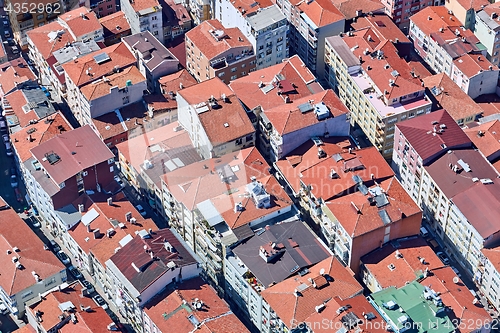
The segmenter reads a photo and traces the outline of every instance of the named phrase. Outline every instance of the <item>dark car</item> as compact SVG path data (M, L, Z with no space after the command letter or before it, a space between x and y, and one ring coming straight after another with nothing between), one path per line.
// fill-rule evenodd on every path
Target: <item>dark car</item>
M71 266L68 268L70 272L75 278L75 279L79 279L84 277L83 276L79 270L75 267L73 266Z
M104 300L100 295L97 295L93 297L92 298L97 305L101 307L105 310L108 309L108 306Z
M17 175L17 171L16 168L12 167L11 166L10 171L11 177L12 175L16 176Z
M86 288L89 293L93 293L95 290L94 286L88 281L87 280L83 280L82 282L81 280L81 284Z
M60 251L56 253L56 255L63 263L64 264L69 264L70 262L70 258L62 251Z

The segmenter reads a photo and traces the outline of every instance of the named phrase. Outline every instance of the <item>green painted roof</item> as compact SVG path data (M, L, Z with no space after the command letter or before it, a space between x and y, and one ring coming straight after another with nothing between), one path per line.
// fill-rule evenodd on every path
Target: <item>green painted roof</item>
M416 281L412 282L398 289L394 287L390 287L378 292L374 293L370 296L373 304L388 323L398 330L405 331L405 328L411 328L406 332L422 333L426 332L441 333L451 333L455 329L451 320L442 304L438 305L432 299L431 292L427 292L431 299L427 300L424 296L425 287ZM397 304L392 310L387 308L391 301ZM410 319L404 324L404 316L406 316Z

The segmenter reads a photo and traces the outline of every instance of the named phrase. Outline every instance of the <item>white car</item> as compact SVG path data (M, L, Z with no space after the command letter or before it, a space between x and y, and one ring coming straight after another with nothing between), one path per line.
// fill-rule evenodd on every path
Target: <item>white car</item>
M5 143L9 142L9 138L8 134L4 134L3 133L2 138Z
M32 216L29 219L31 224L36 228L39 228L41 226L39 220L36 218Z
M124 183L122 179L117 175L114 176L115 181L119 184L119 186L123 188L124 187Z
M8 314L9 311L6 305L2 302L0 302L0 312L3 316L4 315Z
M137 211L142 215L140 216L146 217L147 215L147 213L141 205L138 205L134 207L138 210Z
M18 183L17 178L15 175L11 175L11 186L12 188L16 188L18 187Z

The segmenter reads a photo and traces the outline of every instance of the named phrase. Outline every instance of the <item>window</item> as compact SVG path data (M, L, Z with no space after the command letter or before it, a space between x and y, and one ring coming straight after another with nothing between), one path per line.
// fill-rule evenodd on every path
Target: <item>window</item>
M65 187L65 183L63 180L63 182L59 184L59 188L62 189Z
M246 66L247 65L243 63L241 66L241 68L245 68Z
M242 138L240 138L236 140L235 143L237 145L242 145Z
M158 31L155 31L154 30L153 35L157 36L158 35Z
M150 19L153 20L157 20L157 16L154 16Z
M42 20L44 16L45 15L41 14L37 16L37 20Z
M232 75L234 76L231 76L230 80L235 80L237 77L237 75Z
M234 68L231 68L231 72L236 72L237 68L236 67L232 67Z
M225 74L225 72L220 72L218 75L218 77L223 77Z
M129 98L130 97L126 96L122 98L122 101L124 105L129 103Z
M113 5L111 4L109 5L107 5L107 9L112 9L113 7Z

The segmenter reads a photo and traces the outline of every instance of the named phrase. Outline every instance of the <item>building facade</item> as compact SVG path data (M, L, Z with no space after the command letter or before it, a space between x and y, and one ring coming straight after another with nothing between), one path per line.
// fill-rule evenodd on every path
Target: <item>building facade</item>
M120 0L120 8L124 13L130 26L132 34L136 34L141 32L148 31L162 43L164 42L163 27L163 22L162 7L157 0L152 1L144 0L131 1L127 0Z

